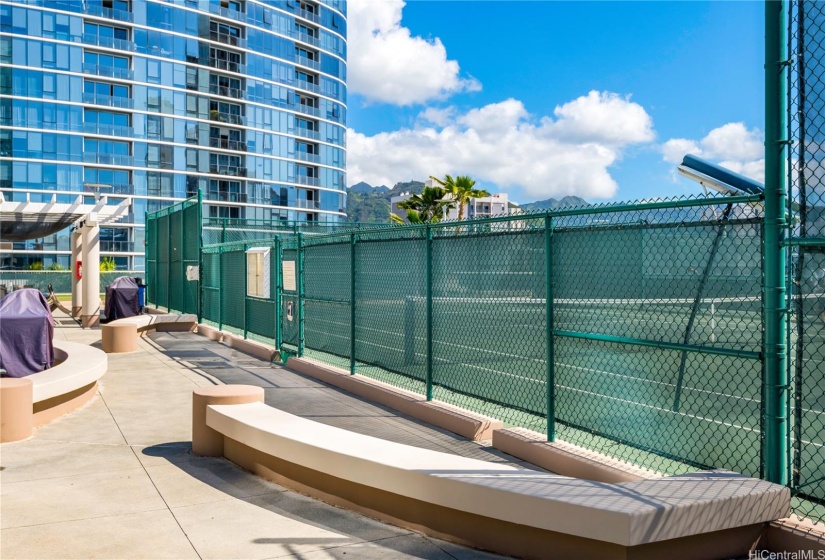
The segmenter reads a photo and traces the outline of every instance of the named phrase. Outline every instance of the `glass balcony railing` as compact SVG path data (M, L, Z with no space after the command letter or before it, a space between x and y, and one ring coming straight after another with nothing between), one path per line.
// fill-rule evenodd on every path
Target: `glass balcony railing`
M110 136L118 136L128 138L134 137L134 130L131 126L113 125L94 123L87 123L89 122L83 124L83 131L87 133Z
M295 81L295 86L296 88L308 91L315 93L321 93L321 89L319 85L305 80L297 79Z
M301 55L295 55L295 62L300 65L314 69L320 70L320 62L316 60L311 59Z
M246 14L242 12L232 9L222 7L218 5L212 4L208 4L208 12L219 15L228 18L232 19L239 22L246 22Z
M214 58L210 58L209 62L209 66L219 69L237 73L246 73L246 66L237 62L230 61L219 59Z
M311 177L299 175L295 177L295 182L299 184L315 186L320 186L320 179L316 177Z
M103 194L115 194L130 195L134 194L134 186L131 184L114 184L106 183L106 188L100 188L98 183L84 183L84 190L88 192L94 192L98 190Z
M314 12L311 12L301 8L295 7L295 14L304 19L317 23L321 23L320 15Z
M300 104L292 104L288 106L302 113L318 117L320 115L320 111L317 107L313 107L308 105Z
M103 17L109 19L114 19L126 22L134 22L134 17L132 13L127 11L103 7L99 5L83 3L83 11L85 14Z
M100 252L116 252L120 253L125 252L134 252L134 242L124 241L114 241L104 240L100 239Z
M112 77L127 80L134 80L134 73L131 69L92 64L83 63L83 73L101 76Z
M244 90L225 86L210 85L209 91L211 94L238 99L246 99L246 94Z
M318 37L307 34L303 32L292 30L288 30L287 35L302 42L313 46L320 47L321 45L320 41Z
M314 162L320 162L320 158L319 154L315 154L303 152L295 152L295 158L301 161Z
M232 176L241 177L247 177L247 168L243 167L227 165L210 165L210 173L215 174Z
M246 119L242 116L234 114L224 113L214 110L210 112L210 120L231 124L238 125L246 125Z
M218 32L210 31L210 39L228 45L242 48L246 48L246 40L234 35L223 33Z
M81 37L84 44L93 45L135 52L137 51L135 43L129 40L119 39L92 34L86 34Z
M134 159L132 155L111 154L107 154L88 152L84 152L83 157L84 162L91 163L115 165L132 166L134 165Z
M319 140L320 138L320 132L318 131L301 128L294 129L294 134L301 137Z
M210 138L210 147L215 148L225 149L239 151L247 151L247 143L239 141L229 140L218 138Z
M83 93L83 103L105 106L130 109L134 107L134 102L131 98L119 97L98 94L90 93Z
M294 206L298 208L307 209L319 209L320 205L319 201L307 200L297 199Z

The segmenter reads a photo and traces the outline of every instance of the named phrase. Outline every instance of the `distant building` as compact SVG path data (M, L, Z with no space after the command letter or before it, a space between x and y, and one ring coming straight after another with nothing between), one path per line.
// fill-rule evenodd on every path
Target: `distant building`
M205 217L254 219L269 223L281 221L334 222L345 221L346 41L346 2L342 0L33 0L28 2L0 0L0 94L0 190L8 201L72 203L80 194L89 203L99 191L113 205L128 197L133 202L124 220L101 229L101 256L114 259L118 269L144 270L144 215L203 191ZM19 269L36 265L69 267L70 251L68 229L41 239L0 244L0 267Z
M480 198L473 198L465 205L464 212L465 219L474 219L507 214L522 213L517 203L510 202L506 193L499 193ZM406 192L391 198L391 212L400 216L406 220L406 210L398 208L398 204L412 197L414 193ZM458 220L459 210L457 205L445 212L444 220ZM438 186L431 178L424 182L426 187Z

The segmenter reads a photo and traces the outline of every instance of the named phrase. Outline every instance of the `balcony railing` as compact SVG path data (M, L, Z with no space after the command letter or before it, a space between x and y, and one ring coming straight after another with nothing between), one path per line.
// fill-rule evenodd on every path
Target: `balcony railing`
M238 99L246 99L246 92L242 89L234 88L223 86L210 85L209 91L211 94Z
M226 113L222 113L214 110L210 112L210 120L231 124L238 125L246 125L246 120L243 116L232 114Z
M215 138L210 138L210 147L224 149L240 151L247 151L247 145L245 142Z
M314 186L320 186L320 179L316 177L311 177L299 175L295 179L295 183Z
M320 15L314 12L310 12L304 9L296 7L295 10L295 14L305 19L312 21L316 23L320 23L321 21Z
M318 70L320 70L320 62L301 55L295 55L295 62L300 65Z
M97 64L91 64L83 63L83 73L101 76L112 77L127 80L134 80L134 72L129 69L110 66L106 66Z
M84 152L83 157L84 162L89 163L106 164L111 165L134 166L134 160L133 156L116 154L105 154L89 152Z
M134 127L117 125L111 125L95 123L87 123L89 122L83 124L83 131L87 133L110 136L118 136L126 138L130 138L134 136Z
M94 4L83 3L83 12L89 15L100 16L109 19L114 19L126 22L134 22L134 17L131 12L107 8Z
M320 132L315 130L310 130L302 128L295 128L294 133L295 135L316 140L320 140Z
M83 103L113 107L130 109L134 107L134 102L131 98L119 97L98 94L90 93L83 93Z
M317 107L313 107L308 105L300 104L292 104L288 106L295 110L299 112L317 117L321 116L320 115L320 111Z
M210 173L215 174L232 176L241 177L247 177L247 168L243 167L234 166L226 165L210 165Z
M320 162L320 154L314 154L302 152L295 152L295 158L302 161L313 162L315 163Z
M218 59L214 58L210 58L209 63L211 67L236 73L246 73L246 66L240 63L236 62Z
M134 242L126 241L116 241L100 240L100 251L105 252L134 252Z
M321 94L321 89L319 85L305 80L300 79L296 79L295 84L296 88Z
M319 38L299 31L292 30L288 30L286 34L297 40L317 47L321 46Z
M135 43L129 40L119 39L86 33L81 37L84 44L94 45L99 46L134 52L137 50Z
M305 209L319 209L320 205L319 201L307 200L297 199L294 207Z
M215 14L241 22L246 22L246 14L242 12L235 10L226 8L210 3L208 6L208 11Z
M88 192L94 192L97 190L105 194L118 194L129 195L134 194L134 186L131 184L112 184L106 183L106 189L98 189L99 185L98 183L84 183L84 190Z
M246 48L246 40L234 35L212 31L210 31L210 39L228 45L242 48Z

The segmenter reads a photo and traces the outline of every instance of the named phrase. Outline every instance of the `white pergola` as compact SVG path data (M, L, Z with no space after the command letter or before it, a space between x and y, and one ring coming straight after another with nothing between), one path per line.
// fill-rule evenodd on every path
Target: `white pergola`
M26 193L26 201L9 201L0 191L0 240L7 242L23 241L43 237L73 226L71 238L72 315L80 318L84 329L99 325L100 305L100 239L99 226L115 222L127 214L131 204L131 198L125 198L117 205L108 205L108 197L102 196L92 204L84 204L83 195L79 195L72 203L58 203L56 194L47 202L31 202L31 193ZM78 266L81 262L82 278L78 278Z

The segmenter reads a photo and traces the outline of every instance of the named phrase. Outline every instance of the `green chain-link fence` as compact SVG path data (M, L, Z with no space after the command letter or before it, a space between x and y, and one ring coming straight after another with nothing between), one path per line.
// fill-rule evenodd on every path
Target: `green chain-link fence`
M825 521L825 447L822 435L825 431L825 295L825 184L821 181L825 173L825 115L822 110L825 105L825 3L798 0L791 3L789 92L791 153L789 162L791 214L796 217L791 229L788 285L792 286L790 306L791 314L790 377L793 388L791 411L792 444L791 483L796 496L794 507L799 515Z
M776 240L777 225L786 220L767 217L761 197L727 197L602 206L421 226L390 226L265 223L209 219L202 223L202 287L189 298L181 278L186 263L195 261L196 246L186 238L191 222L182 216L192 201L151 216L147 228L149 298L154 304L175 309L200 303L205 321L275 345L285 355L305 355L524 427L666 473L678 473L701 468L724 468L774 480L786 478L794 493L795 513L825 522L825 189L822 184L825 134L825 4L795 0L790 5L789 62L766 60L769 76L788 77L789 155L788 231ZM789 309L785 345L774 335L785 305L767 304L769 294L783 291L771 278L782 265L781 253L786 256ZM772 119L766 145L783 146ZM786 360L791 390L775 370ZM766 194L776 201L776 185L767 185Z
M178 312L196 314L200 318L200 268L202 240L202 207L200 194L195 198L189 199L146 216L146 251L147 303L156 307Z

